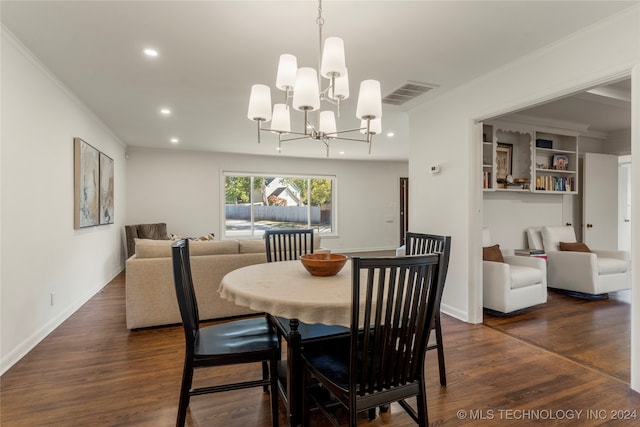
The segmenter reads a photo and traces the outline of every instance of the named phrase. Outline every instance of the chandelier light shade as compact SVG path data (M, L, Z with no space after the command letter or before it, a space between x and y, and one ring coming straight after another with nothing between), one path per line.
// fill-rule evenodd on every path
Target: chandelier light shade
M251 89L249 105L247 117L251 120L258 121L263 121L267 122L271 120L271 92L269 87L262 84L254 84Z
M334 100L344 100L349 98L348 70L345 67L345 73L338 78L335 79L334 85L330 93L330 98Z
M291 130L289 108L286 104L275 104L273 109L273 113L270 131L278 133L289 133Z
M367 120L361 120L361 127L360 132L364 134L368 133L372 135L380 134L382 131L381 118L376 118L378 119L369 120L369 126L367 129ZM275 120L275 114L274 117Z
M320 72L322 76L330 79L333 78L337 78L343 76L346 72L344 45L343 39L336 37L330 37L325 40Z
M289 91L294 89L295 79L296 81L297 65L297 60L295 56L290 54L281 54L279 61L277 74L276 81L276 87L281 90Z
M302 67L297 70L293 96L293 108L300 111L314 111L320 109L320 96L317 73L315 69L308 67Z
M333 111L321 111L319 119L319 129L320 133L329 138L334 138L337 131L335 116Z
M360 85L360 89L357 106L356 116L361 119L375 119L382 116L381 93L380 83L376 80L363 80Z
M374 80L361 81L357 104L356 118L361 120L360 126L342 130L337 129L336 116L340 117L340 104L350 96L348 71L346 66L344 40L338 37L329 37L323 40L322 0L318 0L318 16L316 20L319 32L319 41L318 68L306 67L298 67L297 58L291 54L282 54L279 58L275 84L276 88L285 92L285 101L271 106L271 95L269 86L258 84L252 86L247 117L258 123L258 143L263 130L278 134L278 151L281 151L282 142L307 139L324 143L328 158L330 141L337 140L366 142L371 154L372 136L381 133L381 122L382 110L380 81ZM303 112L304 119L301 130L292 131L290 114L292 109ZM319 111L323 105L322 101L332 104L336 109ZM348 137L344 134L360 131L365 136ZM262 129L262 122L272 121L270 129ZM323 89L324 78L329 80L328 85Z

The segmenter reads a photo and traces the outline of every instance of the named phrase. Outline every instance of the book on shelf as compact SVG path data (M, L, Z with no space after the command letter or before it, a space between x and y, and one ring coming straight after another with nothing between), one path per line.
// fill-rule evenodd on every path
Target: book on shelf
M483 174L483 188L491 188L492 186L491 176L491 172L487 171L484 171Z
M563 177L553 176L547 175L549 176L540 176L536 177L536 190L553 191L575 191L575 182L574 177Z
M535 256L544 255L545 251L541 249L515 249L514 252L515 255L530 256Z

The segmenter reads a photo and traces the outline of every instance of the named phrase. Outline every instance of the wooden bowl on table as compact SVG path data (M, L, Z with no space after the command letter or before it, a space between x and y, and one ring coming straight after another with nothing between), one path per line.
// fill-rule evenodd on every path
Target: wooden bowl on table
M323 253L319 253L317 254L305 254L300 257L300 261L309 273L314 276L332 276L338 274L344 266L347 260L346 256L341 254Z

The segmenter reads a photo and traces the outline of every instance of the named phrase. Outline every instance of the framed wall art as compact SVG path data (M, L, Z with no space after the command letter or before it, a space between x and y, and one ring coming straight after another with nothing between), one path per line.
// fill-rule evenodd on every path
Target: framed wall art
M80 228L94 226L99 224L99 151L88 143L79 138L74 138L74 228Z
M505 181L508 175L512 175L512 164L513 144L497 143L496 150L496 179L499 181Z
M99 202L99 224L112 224L114 221L114 162L115 161L100 151L99 160L99 191L100 195Z
M569 157L566 155L554 155L553 158L553 169L558 170L568 170L569 162Z

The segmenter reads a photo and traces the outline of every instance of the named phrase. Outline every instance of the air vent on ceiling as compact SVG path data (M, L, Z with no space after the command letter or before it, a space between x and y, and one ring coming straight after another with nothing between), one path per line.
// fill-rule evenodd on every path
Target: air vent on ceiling
M411 81L409 81L383 98L382 102L386 104L397 105L402 105L438 86L429 84Z

